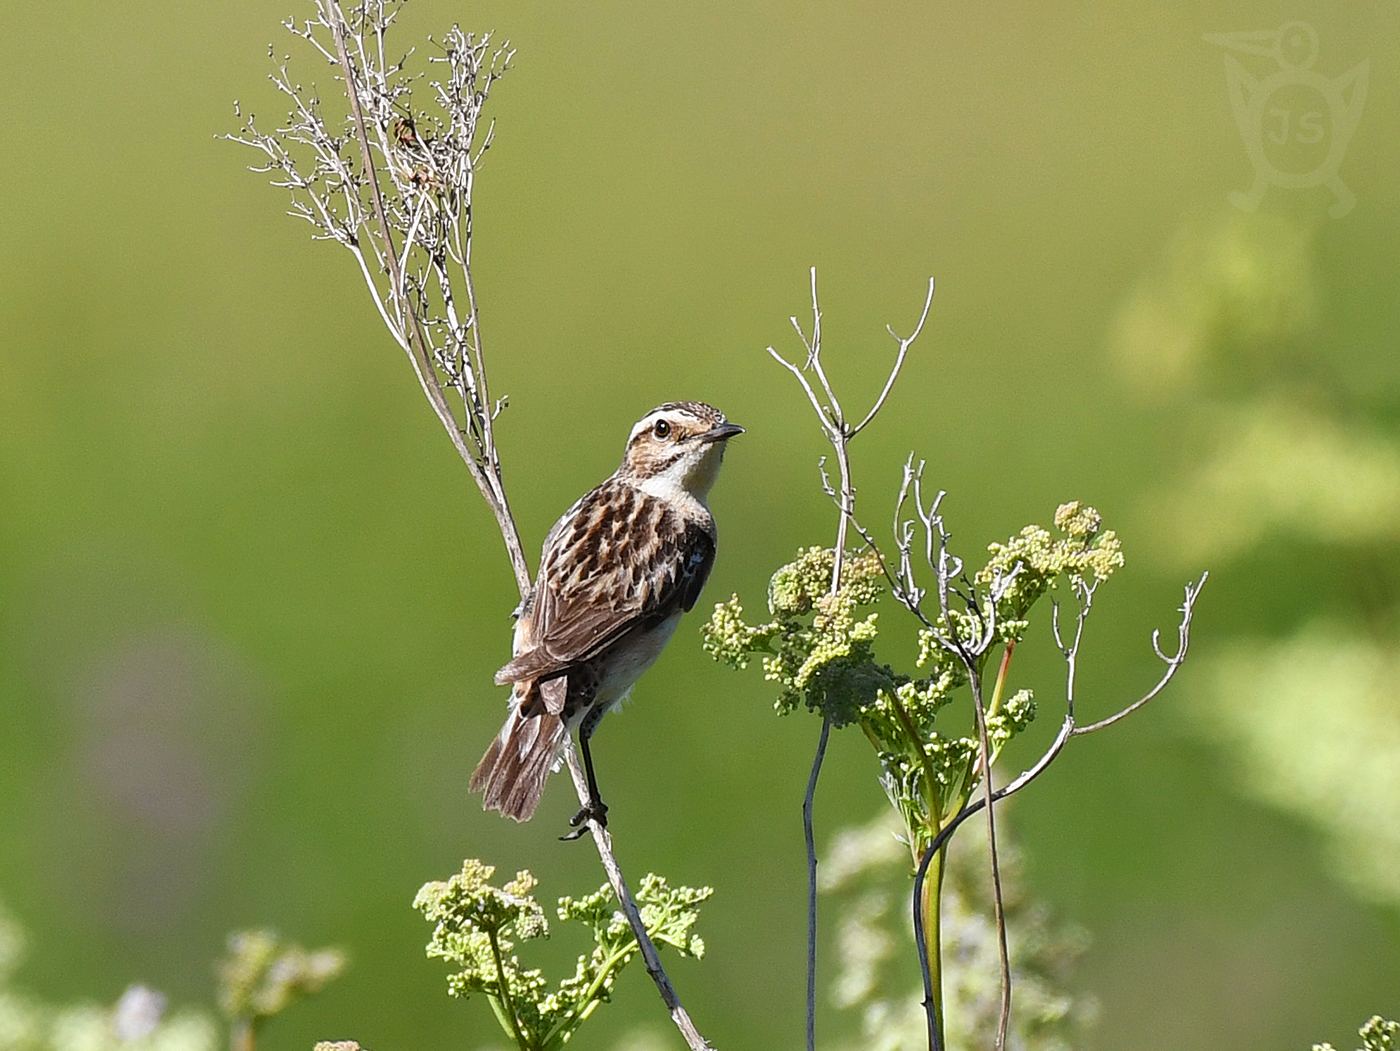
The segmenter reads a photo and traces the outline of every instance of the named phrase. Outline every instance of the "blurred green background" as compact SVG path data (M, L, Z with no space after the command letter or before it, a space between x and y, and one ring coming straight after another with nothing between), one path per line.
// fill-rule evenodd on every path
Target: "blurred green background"
M713 497L723 539L703 608L735 591L757 606L769 573L802 544L829 543L833 513L816 486L820 439L805 399L763 348L796 349L788 316L807 317L807 267L819 268L829 364L851 406L869 404L894 347L882 327L911 328L929 275L940 283L928 325L885 412L855 450L863 516L882 526L904 456L916 450L969 554L1076 497L1093 503L1122 535L1129 564L1102 592L1083 659L1082 704L1106 714L1156 679L1149 632L1173 627L1182 582L1210 567L1191 665L1168 694L1113 731L1080 742L1009 810L1034 894L1094 935L1079 983L1101 999L1096 1048L1296 1048L1346 1039L1372 1011L1400 1015L1400 592L1400 8L1366 3L981 4L461 4L416 0L400 23L405 44L456 22L509 37L520 53L492 98L498 134L478 185L476 261L493 390L511 397L499 427L508 485L532 557L553 518L615 467L628 427L658 401L700 397L746 426ZM491 673L507 659L514 589L492 522L339 248L312 242L242 148L214 137L237 129L233 99L271 125L286 109L267 83L269 41L329 93L332 78L277 25L298 3L47 2L13 7L0 48L0 101L9 128L0 222L0 895L31 936L18 984L49 1000L112 1000L134 979L167 991L176 1004L212 1001L212 961L230 929L269 924L305 944L342 944L355 958L348 976L268 1029L269 1050L351 1035L376 1051L425 1051L498 1042L484 1004L449 1002L412 895L471 856L540 874L546 899L602 881L592 848L555 840L575 802L562 780L525 827L482 813L465 780L503 713ZM803 1008L803 870L799 806L818 723L774 717L759 673L732 674L700 652L697 615L595 741L624 868L718 888L701 921L710 956L671 971L703 1033L723 1048L797 1047ZM1336 219L1327 188L1270 188L1254 215L1227 201L1254 179L1214 33L1275 29L1297 18L1317 31L1316 72L1330 81L1368 60L1367 95L1339 172L1359 203ZM884 806L866 741L838 734L818 799L822 841ZM667 1025L639 968L579 1042L605 1048ZM1028 759L1057 723L1058 664L1031 651L1018 668L1046 714L1007 770ZM1290 82L1265 120L1316 112L1331 137L1338 116L1317 88ZM1267 156L1302 173L1324 162L1297 126ZM1273 57L1238 53L1255 78L1281 69ZM834 1037L853 1023L824 1007L820 1032Z

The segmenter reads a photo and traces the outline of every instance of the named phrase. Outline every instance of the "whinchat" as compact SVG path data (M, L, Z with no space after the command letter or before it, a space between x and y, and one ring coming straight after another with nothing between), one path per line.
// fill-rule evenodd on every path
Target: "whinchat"
M534 814L548 774L556 768L568 733L577 728L591 799L570 821L580 835L589 818L605 826L607 808L599 796L588 741L604 715L621 704L639 677L656 661L684 613L694 606L713 566L717 530L707 502L729 439L744 431L711 406L698 402L672 402L651 410L632 428L621 465L611 477L577 501L554 525L545 539L536 583L517 611L512 660L494 675L497 685L512 684L507 720L472 776L470 789L484 791L484 806L522 822Z

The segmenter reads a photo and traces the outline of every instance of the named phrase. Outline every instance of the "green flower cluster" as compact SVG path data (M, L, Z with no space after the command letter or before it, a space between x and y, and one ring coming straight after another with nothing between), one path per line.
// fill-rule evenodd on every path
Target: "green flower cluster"
M838 727L860 719L864 710L876 702L881 692L894 689L904 680L873 658L873 644L878 634L877 613L858 619L856 611L874 603L884 591L883 567L877 554L849 555L843 560L840 586L833 594L831 587L835 566L834 550L815 547L800 551L797 560L779 569L771 578L767 602L773 621L757 626L747 625L737 595L718 605L709 623L702 628L703 647L714 657L738 668L746 667L754 653L763 653L765 677L779 684L780 691L774 707L783 714L804 705L831 718Z
M772 576L768 592L769 622L750 626L737 595L718 605L702 632L704 649L717 659L742 669L759 653L767 679L779 685L775 708L783 714L805 706L839 725L858 724L875 747L882 767L881 781L893 805L903 815L916 855L975 788L977 745L974 719L966 720L963 734L944 734L934 727L939 713L971 679L967 657L980 678L992 649L971 650L987 619L993 617L999 642L1009 647L1026 635L1029 609L1061 578L1078 587L1107 578L1123 562L1119 542L1112 532L1100 532L1100 515L1078 502L1061 505L1054 518L1058 535L1032 524L1006 542L991 544L989 561L971 579L980 594L973 609L953 609L932 619L920 634L916 678L877 660L878 612L866 611L888 591L888 576L878 551L844 556L839 586L833 590L834 550L809 547ZM1029 690L1022 690L1003 700L1000 685L984 700L992 758L1035 717L1035 702Z
M486 995L504 1032L523 1051L554 1051L564 1044L601 1003L608 1001L620 971L640 950L625 917L614 908L611 888L606 884L584 898L560 897L556 913L561 922L577 922L589 928L596 946L589 955L580 955L575 973L552 990L539 969L524 969L514 952L517 942L548 936L549 925L542 907L531 893L538 881L526 870L499 888L491 884L495 868L469 858L460 873L445 882L430 882L421 888L413 903L435 927L427 952L460 968L448 977L449 992L454 996ZM655 942L672 946L684 955L699 957L704 953L703 941L693 933L699 905L711 895L711 888L671 888L663 878L648 873L635 895L647 930Z
M1120 541L1113 531L1101 531L1101 517L1095 509L1075 501L1059 506L1054 519L1056 528L1065 535L1058 539L1042 527L1030 524L1004 544L994 543L989 546L992 558L973 578L979 586L988 587L997 579L1011 578L1011 582L997 603L997 630L1002 639L1021 638L1026 628L1024 618L1034 604L1061 578L1096 582L1106 579L1123 564Z

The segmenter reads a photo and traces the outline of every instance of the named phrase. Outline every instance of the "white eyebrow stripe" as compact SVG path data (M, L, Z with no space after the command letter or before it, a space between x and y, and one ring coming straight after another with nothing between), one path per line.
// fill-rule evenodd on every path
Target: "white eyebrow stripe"
M646 416L634 426L628 440L628 445L642 433L648 430L653 426L656 419L664 418L665 412L653 411Z

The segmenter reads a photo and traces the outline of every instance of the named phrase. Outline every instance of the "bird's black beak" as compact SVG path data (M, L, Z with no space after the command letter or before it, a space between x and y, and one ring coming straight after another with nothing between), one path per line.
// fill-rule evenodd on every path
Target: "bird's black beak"
M726 422L715 426L697 436L703 443L709 443L726 440L744 432L744 428L734 423Z

